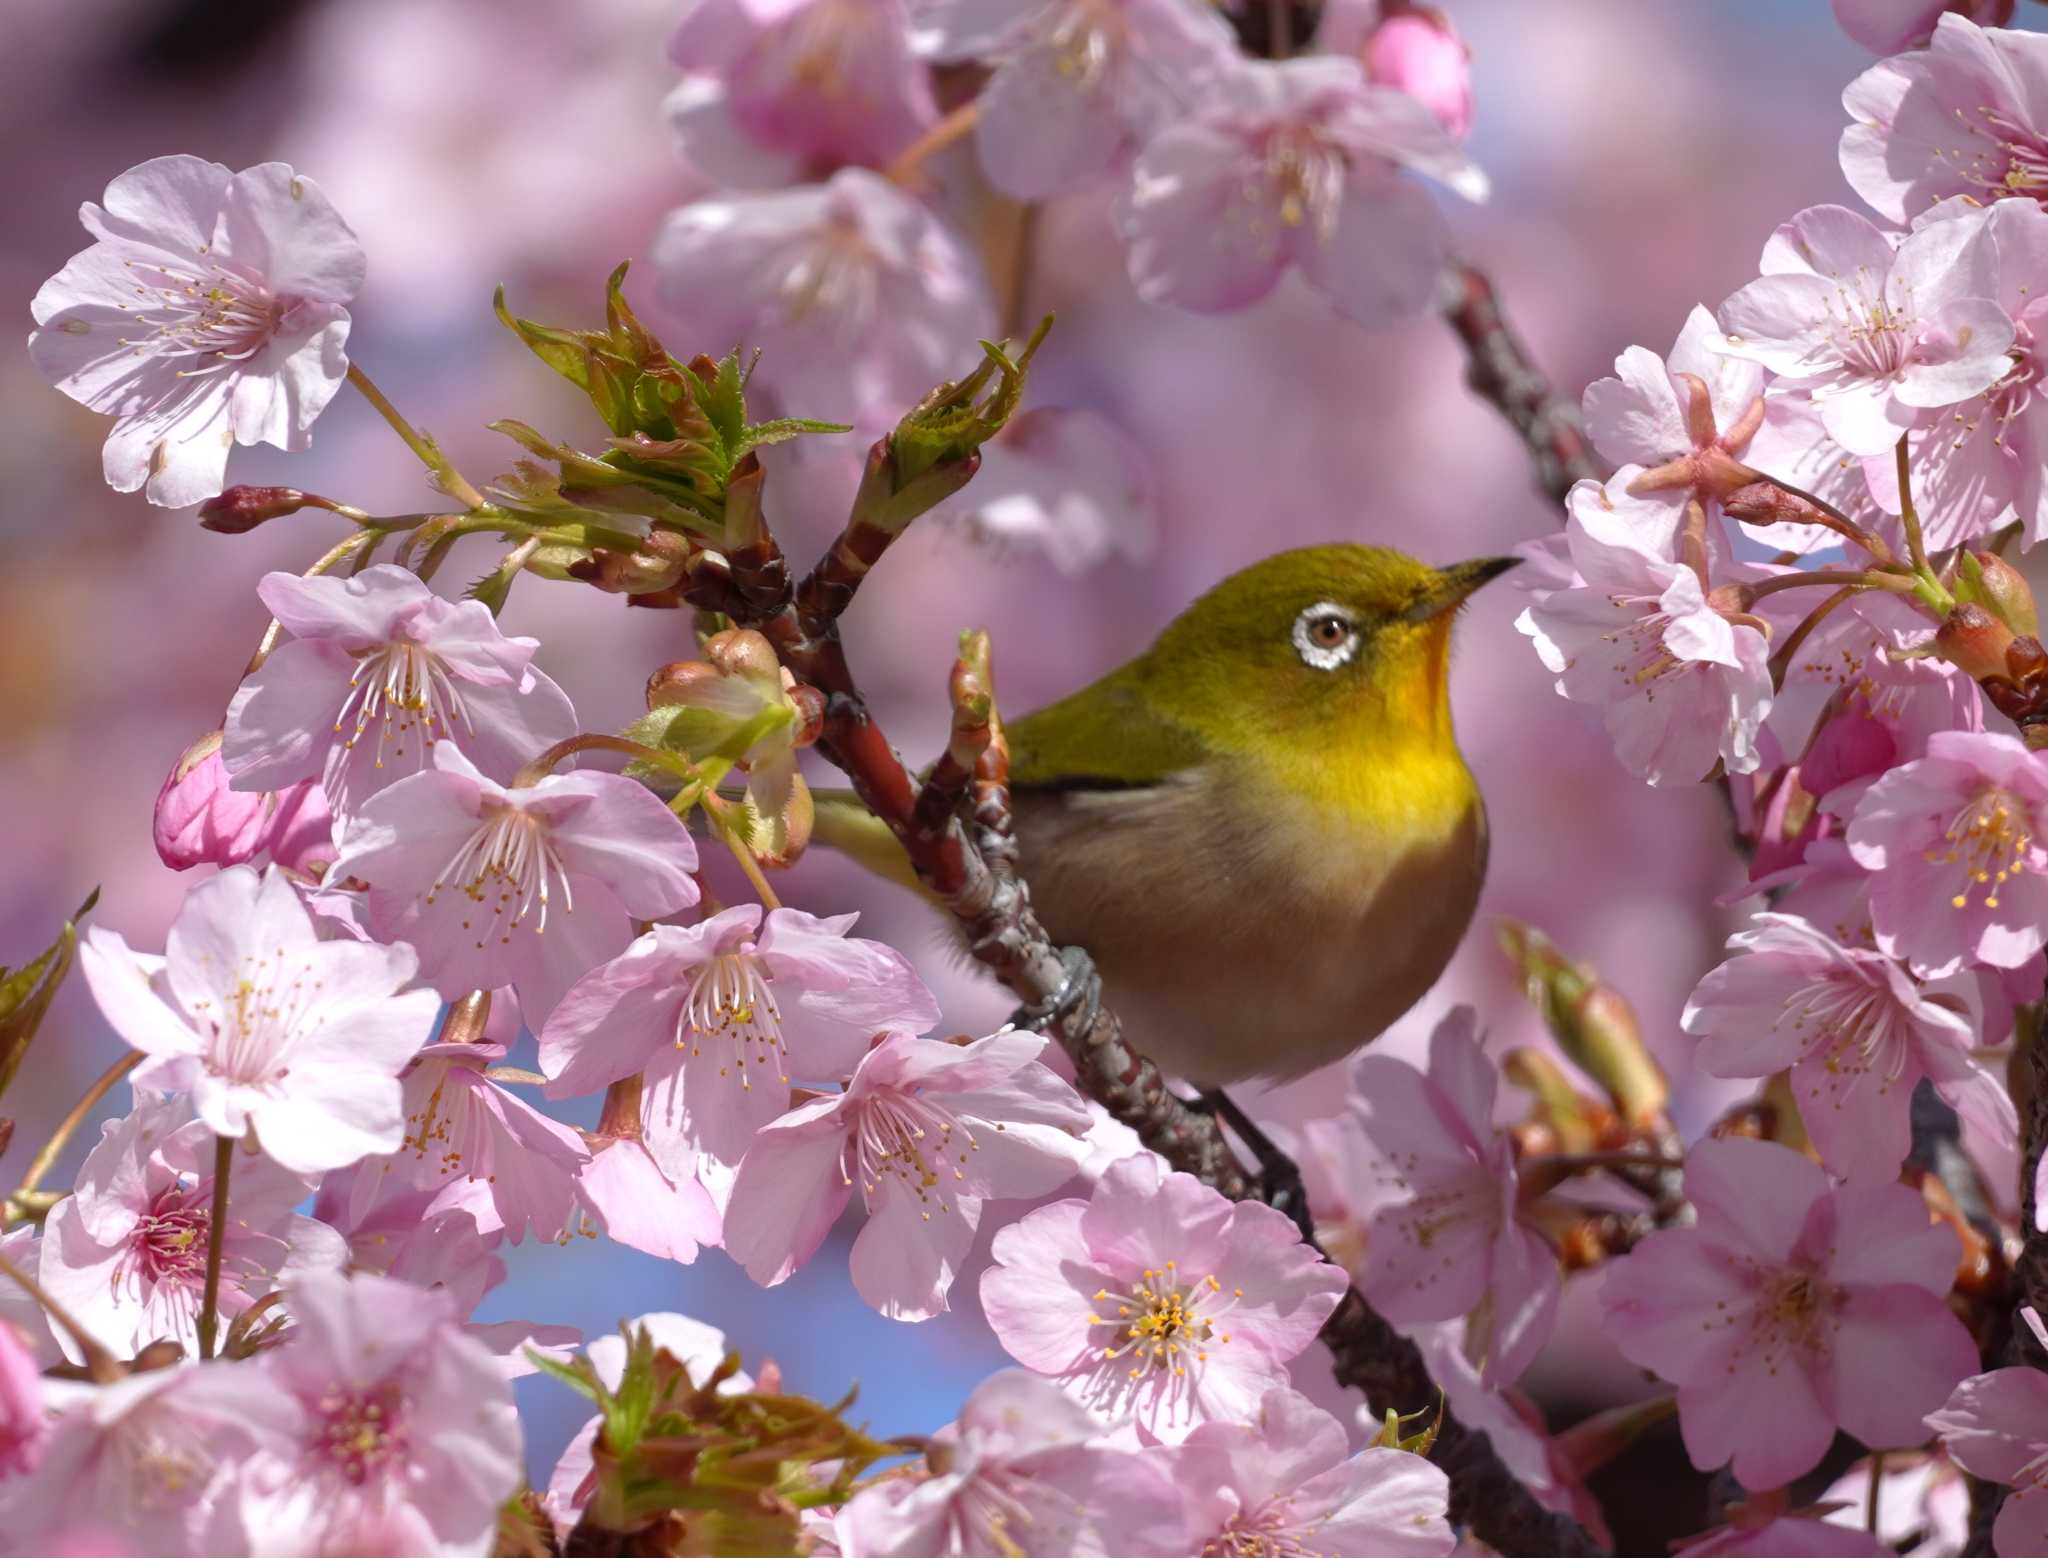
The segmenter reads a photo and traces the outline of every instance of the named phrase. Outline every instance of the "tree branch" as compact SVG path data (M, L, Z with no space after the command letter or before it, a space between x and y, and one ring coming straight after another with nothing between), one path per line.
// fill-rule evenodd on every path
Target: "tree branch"
M1580 479L1604 479L1606 472L1584 436L1576 403L1556 394L1506 320L1493 284L1483 272L1465 261L1453 260L1446 269L1443 312L1467 354L1467 383L1474 393L1495 407L1523 439L1534 464L1538 487L1555 502L1562 503L1573 484Z
M819 750L848 775L863 801L896 834L922 881L961 923L974 955L1029 1007L1045 1014L1040 1025L1072 1058L1079 1087L1177 1170L1188 1172L1235 1201L1258 1197L1258 1183L1243 1170L1216 1121L1172 1093L1158 1067L1126 1043L1115 1014L1094 995L1092 969L1054 945L1031 908L1028 885L1013 869L1007 757L988 677L985 646L966 645L954 676L955 738L934 774L944 801L973 800L969 817L958 804L920 804L921 791L870 711L850 673L837 620L902 525L869 522L857 506L853 517L808 577L792 588L786 560L764 524L757 539L710 566L693 569L684 596L702 609L721 611L767 635L790 670L827 697ZM1545 1509L1505 1466L1486 1438L1445 1413L1433 1455L1452 1480L1451 1515L1509 1558L1595 1558L1600 1550L1573 1520ZM1339 1382L1362 1389L1376 1409L1418 1410L1434 1405L1440 1395L1418 1350L1351 1289L1323 1330ZM870 473L890 458L886 437L870 453ZM985 728L971 699L988 695Z

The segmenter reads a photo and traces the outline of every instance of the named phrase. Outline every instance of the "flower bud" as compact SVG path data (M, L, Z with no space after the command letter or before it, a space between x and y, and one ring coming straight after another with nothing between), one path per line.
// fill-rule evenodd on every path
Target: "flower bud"
M1526 993L1568 1058L1607 1092L1618 1110L1631 1125L1642 1129L1661 1118L1669 1097L1668 1081L1644 1044L1630 1004L1620 993L1605 985L1590 966L1571 963L1541 932L1510 919L1501 923L1500 943L1526 977Z
M160 857L171 869L183 870L206 862L223 867L245 862L264 848L272 819L271 797L264 793L232 791L220 754L223 731L213 730L189 745L167 776L156 800L153 838Z
M1473 107L1469 48L1443 12L1421 7L1390 16L1375 29L1365 45L1361 58L1370 81L1399 89L1430 109L1453 139L1463 139L1472 127Z
M718 632L705 641L704 649L707 659L725 675L764 680L779 680L781 675L780 662L771 644L760 632L750 629L730 628Z
M198 513L201 527L223 534L243 534L271 519L295 512L313 502L301 491L290 487L237 485L229 487L200 506Z
M2038 637L2039 627L2034 599L2025 578L1999 555L1985 551L1965 551L1959 555L1954 598L1982 606L2017 635Z
M671 662L659 668L649 676L645 691L646 704L650 710L671 705L684 705L700 701L721 678L717 668L703 661Z
M1934 643L1940 655L1975 680L2009 679L2007 652L2016 641L2011 629L1980 605L1959 601L1937 630Z

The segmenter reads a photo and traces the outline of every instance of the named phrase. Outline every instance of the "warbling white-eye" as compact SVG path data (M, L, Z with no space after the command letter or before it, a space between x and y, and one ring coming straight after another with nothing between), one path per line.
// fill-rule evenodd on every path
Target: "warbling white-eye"
M1377 1037L1433 985L1470 924L1489 848L1483 801L1454 740L1447 689L1450 636L1459 604L1516 560L1488 557L1438 570L1388 548L1332 544L1280 553L1231 576L1190 605L1143 654L1079 691L1023 718L1005 717L1020 872L1051 938L1087 950L1134 1045L1165 1069L1209 1089L1252 1076L1288 1077L1337 1059ZM850 797L820 796L815 837L902 881L910 869L891 835Z

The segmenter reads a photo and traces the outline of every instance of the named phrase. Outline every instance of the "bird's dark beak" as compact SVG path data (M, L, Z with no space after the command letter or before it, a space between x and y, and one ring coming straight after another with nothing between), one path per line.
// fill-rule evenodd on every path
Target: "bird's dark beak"
M1437 583L1402 613L1403 619L1413 622L1427 621L1455 608L1482 586L1517 565L1521 559L1512 555L1477 559L1449 566L1438 571Z

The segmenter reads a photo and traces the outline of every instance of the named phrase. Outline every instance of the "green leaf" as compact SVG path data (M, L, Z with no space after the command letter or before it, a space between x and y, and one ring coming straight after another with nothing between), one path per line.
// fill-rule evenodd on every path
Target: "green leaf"
M735 458L755 448L781 443L806 434L835 434L851 431L851 425L797 418L781 418L746 427L741 433L734 449Z
M1014 360L1002 345L981 341L985 361L964 379L943 385L926 396L899 424L890 441L898 491L934 467L962 462L1005 426L1021 398L1031 362L1054 322L1047 314Z
M529 1347L525 1349L528 1358L537 1370L570 1387L594 1403L602 1405L608 1393L589 1362L581 1357L565 1363L535 1348Z
M100 890L96 887L61 929L52 944L30 963L11 971L0 965L0 1094L5 1092L18 1070L55 995L75 959L78 923L96 906Z

